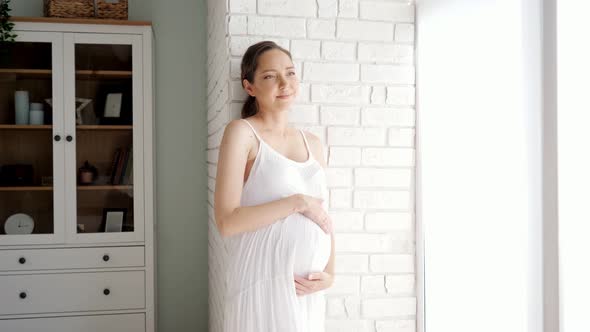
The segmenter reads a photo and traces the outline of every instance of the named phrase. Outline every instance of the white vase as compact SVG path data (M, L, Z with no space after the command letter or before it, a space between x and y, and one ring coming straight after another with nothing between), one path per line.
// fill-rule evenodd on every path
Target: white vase
M14 96L15 100L15 124L23 125L24 124L29 124L29 95L28 91L16 91Z
M41 110L30 110L29 115L29 123L32 125L43 125L44 123L44 112Z

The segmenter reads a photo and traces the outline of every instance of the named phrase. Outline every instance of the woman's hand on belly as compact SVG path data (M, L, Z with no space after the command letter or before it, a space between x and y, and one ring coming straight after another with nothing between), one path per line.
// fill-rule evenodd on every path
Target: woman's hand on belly
M296 289L296 294L299 296L303 296L311 294L328 288L332 286L333 282L333 275L323 271L309 274L307 278L302 277L294 274L294 281Z
M331 234L333 231L332 221L331 218L325 210L322 205L323 199L310 196L303 194L296 194L296 196L299 201L297 211L315 223L327 234Z

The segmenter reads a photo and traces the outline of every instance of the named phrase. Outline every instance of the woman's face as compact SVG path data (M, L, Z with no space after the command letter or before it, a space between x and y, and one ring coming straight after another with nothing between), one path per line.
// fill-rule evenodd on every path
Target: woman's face
M263 53L258 59L258 65L254 75L254 82L249 82L244 79L244 87L249 95L256 97L258 104L261 109L276 110L283 110L289 108L297 95L299 87L299 83L294 66L289 56L280 50L276 49L272 49Z

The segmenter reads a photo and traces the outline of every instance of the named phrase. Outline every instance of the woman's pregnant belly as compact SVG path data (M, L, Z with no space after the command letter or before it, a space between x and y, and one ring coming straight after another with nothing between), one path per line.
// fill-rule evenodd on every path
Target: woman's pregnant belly
M278 278L287 278L292 280L292 273L306 277L309 273L323 271L329 259L331 251L331 235L327 234L311 220L299 213L295 213L266 227L250 232L243 233L229 238L229 248L227 279L228 293L230 298L261 282L266 283Z
M330 235L325 233L318 225L308 218L301 214L296 213L285 218L282 227L283 237L289 241L292 245L293 255L293 269L294 273L302 276L314 272L323 271L329 259L331 251L331 242Z

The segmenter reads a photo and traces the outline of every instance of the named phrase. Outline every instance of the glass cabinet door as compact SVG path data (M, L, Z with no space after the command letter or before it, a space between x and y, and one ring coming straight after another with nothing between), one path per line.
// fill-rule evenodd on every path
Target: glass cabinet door
M3 45L0 49L0 245L9 245L53 243L61 243L64 239L64 159L63 116L62 63L63 39L61 34L17 31L17 42Z
M143 223L141 185L142 148L141 125L142 94L141 71L141 40L139 36L66 34L64 38L66 60L65 67L66 82L74 83L65 87L66 130L75 144L67 147L66 187L71 191L70 219L68 219L68 242L97 242L143 241Z

